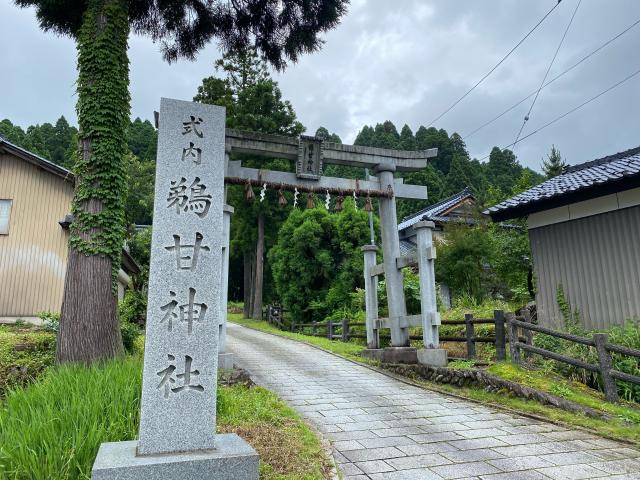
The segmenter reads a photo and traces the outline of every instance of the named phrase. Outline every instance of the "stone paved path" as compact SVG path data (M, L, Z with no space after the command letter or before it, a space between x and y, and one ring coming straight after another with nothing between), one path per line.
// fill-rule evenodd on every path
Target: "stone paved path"
M230 324L228 346L236 355L236 363L250 371L255 381L277 393L319 429L331 441L336 461L347 479L493 479L581 479L602 478L621 480L640 479L640 451L593 435L510 414L411 386L335 356L294 341Z

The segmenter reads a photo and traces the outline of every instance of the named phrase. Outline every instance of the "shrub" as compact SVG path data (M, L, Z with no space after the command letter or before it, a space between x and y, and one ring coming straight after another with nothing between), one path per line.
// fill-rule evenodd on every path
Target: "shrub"
M124 298L119 305L119 313L122 341L126 352L131 353L135 353L135 343L136 339L140 334L140 326L145 322L147 301L145 295L138 291L131 289L126 291Z
M47 331L37 330L22 332L15 332L12 327L0 327L0 397L3 397L8 390L28 384L36 379L49 367L55 362L56 339L55 334ZM16 350L16 345L22 345L22 349Z
M59 329L60 313L54 312L45 311L37 314L37 315L44 323L44 327L48 330L57 333Z
M357 287L362 287L364 282L362 272L363 256L360 247L369 241L369 226L367 213L361 210L356 210L349 199L344 202L344 210L335 214L330 214L322 207L303 210L293 210L280 229L277 242L270 250L268 256L272 269L275 287L279 298L290 312L294 320L300 322L321 321L331 312L349 306L351 301L350 294Z
M123 344L125 351L132 354L135 353L136 347L136 340L140 335L140 330L138 326L132 323L124 321L120 321L120 327Z
M147 298L142 292L131 289L128 289L125 293L123 300L119 304L119 316L122 322L133 323L140 325L143 325L146 319Z

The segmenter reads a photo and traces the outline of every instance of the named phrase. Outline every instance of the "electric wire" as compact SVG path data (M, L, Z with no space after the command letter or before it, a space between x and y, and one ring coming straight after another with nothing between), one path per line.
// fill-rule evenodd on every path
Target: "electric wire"
M640 18L626 28L586 55L577 62L550 80L542 86L542 90L563 76L571 71L591 57L622 36L640 23ZM468 139L476 133L493 123L517 107L536 94L536 91L534 91L495 117L487 121L463 137L464 140Z
M640 73L640 68L633 73L611 86L577 106L539 127L520 139L516 142L520 143L530 137L555 123L578 110L626 82ZM504 150L512 147L516 144L515 142L503 147L499 150ZM488 154L478 160L482 161L489 158L490 154Z
M538 22L513 48L472 87L449 107L431 122L429 124L427 128L432 126L436 122L450 111L465 98L499 67L544 21L558 6L562 0L557 0L557 2Z
M560 49L563 44L569 30L573 22L579 8L581 4L582 0L578 0L577 4L569 21L548 67L532 102L520 128L514 142L515 146L526 124L529 119L534 106L539 96L541 90L556 59Z

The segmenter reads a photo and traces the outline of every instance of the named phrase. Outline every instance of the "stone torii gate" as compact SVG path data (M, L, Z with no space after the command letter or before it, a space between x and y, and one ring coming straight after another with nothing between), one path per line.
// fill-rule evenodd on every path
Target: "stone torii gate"
M432 243L432 222L419 223L417 255L403 258L400 254L396 212L396 198L427 199L427 187L405 184L402 178L394 178L395 171L415 171L426 167L428 159L437 156L437 148L421 151L406 151L326 142L322 138L308 136L290 137L226 129L225 146L225 185L234 184L322 194L379 197L383 263L376 266L376 245L364 245L368 353L384 361L414 363L418 361L433 365L446 365L446 351L438 349L438 327L440 323L436 306L435 278L433 272L434 249ZM420 271L421 315L408 316L404 297L402 268L416 265ZM230 160L230 155L235 153L292 160L297 164L295 173L242 167L241 161ZM323 176L322 171L325 164L343 165L371 169L376 175L360 180ZM223 287L221 304L223 309L220 330L220 367L230 367L233 363L230 353L226 352L226 301L227 289ZM224 246L222 275L226 286L228 275L229 224L233 208L227 205L224 209ZM377 278L385 274L389 318L379 318L377 304ZM424 348L418 351L409 347L409 330L410 326L423 326ZM391 347L381 351L378 331L383 328L389 328L391 332Z

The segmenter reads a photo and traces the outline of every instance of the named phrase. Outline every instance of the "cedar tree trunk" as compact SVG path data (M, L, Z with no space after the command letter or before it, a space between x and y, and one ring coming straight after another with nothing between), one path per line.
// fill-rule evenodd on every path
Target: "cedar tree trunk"
M254 298L253 287L255 276L254 271L255 259L252 251L251 253L245 253L243 258L244 266L243 274L244 284L243 301L244 299L243 310L243 314L244 318L251 318L252 314L252 307Z
M123 350L117 312L117 303L115 285L124 235L124 200L126 196L126 130L129 120L129 79L127 49L129 29L127 0L87 0L81 28L76 38L78 55L77 109L79 125L79 158L75 167L76 185L72 209L74 217L69 244L69 252L57 347L57 361L62 362L91 362L114 357L121 354Z
M256 246L256 264L255 271L254 294L254 299L252 307L253 314L252 318L260 320L262 315L263 291L263 278L264 256L264 216L261 211L258 216L258 236Z

